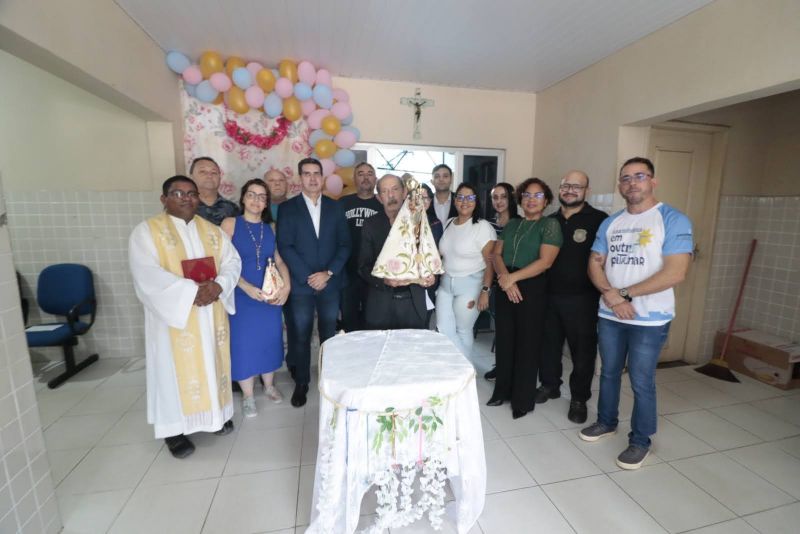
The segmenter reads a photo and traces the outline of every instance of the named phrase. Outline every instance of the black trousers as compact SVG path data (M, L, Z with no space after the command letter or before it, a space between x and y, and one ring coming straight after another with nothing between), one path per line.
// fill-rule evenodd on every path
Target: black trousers
M523 298L522 302L516 304L511 302L504 291L498 291L496 298L496 381L493 397L511 401L512 409L531 411L535 406L535 397L542 345L547 292L545 275L540 275L517 283Z
M347 332L365 329L365 312L366 304L367 286L365 282L355 274L350 276L349 285L342 290L341 304L342 320L342 328Z
M597 331L599 296L596 292L573 295L548 294L547 309L545 324L545 335L540 374L541 386L558 389L562 383L562 359L563 345L566 338L570 352L573 366L569 381L572 400L587 402L591 396L591 385L594 374L598 340Z
M427 329L426 319L427 315L423 310L422 314L414 304L410 291L403 291L395 292L391 290L382 290L369 287L366 301L365 314L366 329L371 330L406 329Z

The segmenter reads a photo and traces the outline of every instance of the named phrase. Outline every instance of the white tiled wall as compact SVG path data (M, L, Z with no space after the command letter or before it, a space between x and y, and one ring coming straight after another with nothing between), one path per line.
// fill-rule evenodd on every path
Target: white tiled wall
M61 523L42 432L32 378L32 371L23 328L20 303L10 244L8 228L3 222L2 194L0 197L0 461L0 533L53 533L61 531Z
M161 211L157 192L72 192L43 191L39 192L9 192L7 196L8 218L16 269L24 276L23 293L31 303L30 325L41 321L41 315L35 304L36 283L39 272L48 265L67 262L86 264L93 271L98 303L96 323L90 332L82 338L77 354L79 359L90 353L98 352L101 358L141 356L144 352L143 335L143 313L141 303L135 298L127 257L127 240L134 226L146 218ZM43 351L50 359L61 359L61 353L56 349Z
M800 341L800 197L723 196L720 201L717 231L712 261L712 270L706 302L706 314L703 331L704 346L702 354L711 355L714 333L726 326L733 308L751 240L755 238L758 242L736 326L755 328L796 341Z

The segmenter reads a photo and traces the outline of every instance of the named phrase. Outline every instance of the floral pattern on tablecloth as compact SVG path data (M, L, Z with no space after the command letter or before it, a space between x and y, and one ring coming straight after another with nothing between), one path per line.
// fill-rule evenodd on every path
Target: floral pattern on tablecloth
M297 163L302 159L311 155L312 149L308 142L310 130L305 120L291 122L285 139L279 144L267 150L239 144L229 137L224 127L225 120L234 119L242 128L265 136L275 128L276 120L270 118L263 112L252 110L242 116L226 108L224 104L206 104L181 91L184 126L184 155L187 173L193 159L202 156L212 157L220 165L222 177L219 190L222 196L238 202L240 188L249 179L262 178L265 172L271 169L280 169L289 179L289 197L299 194L301 187L300 178L297 174Z

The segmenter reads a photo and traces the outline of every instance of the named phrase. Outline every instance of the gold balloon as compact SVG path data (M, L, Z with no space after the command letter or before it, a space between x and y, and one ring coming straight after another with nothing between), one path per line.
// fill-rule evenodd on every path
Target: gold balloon
M274 75L271 70L266 68L259 71L256 75L256 82L263 91L267 94L273 91L276 81Z
M246 100L244 91L240 87L233 85L227 93L227 103L229 108L239 114L244 114L248 112L250 108Z
M357 193L357 190L355 186L352 185L343 187L343 190L341 196L344 196Z
M204 79L208 79L214 73L223 71L224 67L223 60L219 53L212 51L206 51L201 55L199 64L202 75Z
M336 174L340 176L342 180L344 187L349 187L347 185L354 186L354 167L347 167L345 168L341 168L336 170Z
M298 82L297 65L295 62L287 59L283 59L279 64L278 71L281 77L287 78L294 84Z
M341 124L339 119L332 115L328 115L322 119L321 124L321 129L326 133L333 136L337 135L341 129Z
M225 70L228 76L232 77L233 72L236 68L246 67L246 63L242 58L235 56L230 56L227 60L225 64Z
M283 114L285 118L291 121L296 121L302 117L302 108L300 102L295 96L291 96L283 101Z
M213 104L218 105L223 103L225 94L221 92L220 91L218 95L216 98L213 102Z
M333 156L336 152L337 148L334 142L326 139L322 139L316 143L315 147L315 151L317 155L321 158L329 158Z

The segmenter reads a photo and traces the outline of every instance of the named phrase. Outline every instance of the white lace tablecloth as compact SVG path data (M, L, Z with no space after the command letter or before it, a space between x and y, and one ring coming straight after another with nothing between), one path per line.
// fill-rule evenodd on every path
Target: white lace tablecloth
M444 335L425 330L358 331L332 338L323 345L320 366L320 399L319 444L309 533L349 534L354 532L358 522L362 497L371 486L377 486L378 507L376 523L362 532L379 533L390 527L404 526L424 517L436 528L440 528L445 510L459 533L464 534L473 526L484 507L486 472L483 440L473 366ZM450 485L456 500L444 506L446 479Z

